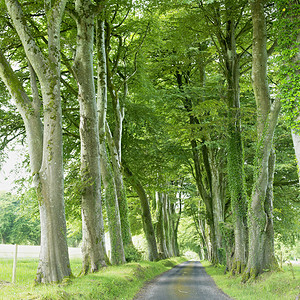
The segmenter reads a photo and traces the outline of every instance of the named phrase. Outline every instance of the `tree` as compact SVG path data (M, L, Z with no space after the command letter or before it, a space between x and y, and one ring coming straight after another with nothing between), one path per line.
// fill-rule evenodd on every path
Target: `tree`
M267 51L267 43L266 24L264 8L265 1L261 0L251 1L251 9L253 25L253 51L252 72L253 86L257 109L257 138L254 181L251 198L249 202L249 214L248 218L249 222L249 254L247 266L243 276L243 281L254 278L266 269L273 269L277 266L274 254L273 204L273 183L275 164L275 153L272 146L274 133L280 109L280 99L276 98L272 104L267 79L267 62L268 58Z
M99 16L97 27L97 39L98 61L98 94L97 98L98 112L100 131L100 152L101 174L105 190L105 200L107 213L112 255L111 259L113 264L120 264L126 262L122 235L120 213L116 183L112 167L109 160L106 147L106 130L110 135L110 130L107 124L106 116L107 114L107 88L108 76L107 72L108 68L107 63L107 58L105 32L105 22L104 18L105 14L104 13Z
M159 259L156 240L155 233L153 226L152 219L148 198L144 188L139 180L132 172L123 160L124 172L128 178L139 197L142 213L142 217L143 227L148 246L149 261L155 261Z
M71 275L66 238L66 226L64 209L63 188L62 131L61 118L60 81L60 25L66 1L58 1L54 4L45 1L45 6L47 18L48 44L48 56L45 56L35 41L28 27L20 5L17 0L7 0L5 3L16 30L24 48L31 72L31 78L33 101L30 101L21 84L1 52L1 76L15 101L24 121L28 137L29 151L31 162L31 170L34 177L34 181L37 188L40 206L41 226L41 249L36 281L44 283L58 282ZM37 81L35 73L40 81L43 102L44 122L44 127L42 127L39 108L40 104L37 85Z
M75 2L75 12L74 16L77 26L77 39L76 54L74 62L74 72L76 80L78 84L78 100L80 104L80 127L81 151L81 177L83 189L81 206L82 210L82 222L83 244L82 248L83 256L83 272L87 274L89 267L92 272L98 271L100 267L106 266L108 259L106 255L103 218L102 214L101 191L100 156L99 131L99 126L97 110L94 80L93 62L94 26L94 21L96 13L99 7L92 4L90 0L79 0Z
M27 207L21 205L21 201L14 196L10 194L6 193L0 193L0 206L1 210L0 223L0 231L1 243L8 244L25 244L38 245L40 240L40 226L38 218L34 215L34 211L36 214L36 209L30 205Z
M240 86L241 66L241 61L246 52L248 45L238 53L237 50L238 46L242 46L244 35L248 33L249 25L249 20L247 14L247 1L236 1L234 2L225 0L205 6L202 0L200 7L207 21L209 28L211 28L213 33L211 36L212 40L217 47L224 76L226 80L226 100L228 109L227 126L227 150L228 156L227 161L228 179L233 217L235 243L234 257L230 267L233 273L240 273L244 270L247 259L247 224L246 219L247 203L247 199L245 183L244 158L244 153L241 129Z

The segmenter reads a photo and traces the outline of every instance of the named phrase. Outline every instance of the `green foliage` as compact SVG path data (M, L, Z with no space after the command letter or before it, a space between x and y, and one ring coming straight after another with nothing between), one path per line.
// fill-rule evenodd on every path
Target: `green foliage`
M126 245L124 248L125 255L126 261L127 262L137 262L141 260L142 259L142 255L140 251L136 249L134 245Z
M183 253L190 250L198 254L199 256L200 250L200 239L199 235L196 230L194 222L192 218L193 217L183 216L181 220L179 227L178 240L178 242L180 246L180 252Z
M246 199L245 191L241 188L244 180L236 180L244 176L243 163L236 158L243 158L249 195L253 181L256 131L255 127L256 111L249 70L251 66L251 36L248 0L233 1L213 0L202 1L203 7L195 0L118 1L106 1L106 20L112 31L107 47L112 74L112 79L125 110L122 145L122 157L143 185L151 200L158 189L172 193L165 184L183 178L184 211L179 230L179 241L182 252L200 253L201 235L194 224L201 219L205 223L206 213L205 205L197 193L190 141L196 139L201 160L201 145L209 147L211 158L221 157L217 164L222 162L223 182L227 189L226 200L229 199L229 188L236 199L241 194ZM70 246L78 246L81 238L81 195L83 186L80 176L80 154L78 89L72 74L71 66L76 46L76 23L70 15L74 3L68 3L68 9L61 26L62 66L62 87L61 92L63 117L65 177L65 205ZM299 1L275 0L276 7L267 8L269 21L275 16L277 20L274 32L270 30L268 47L276 33L279 45L269 66L271 80L280 85L286 119L289 125L296 128L295 118L299 111L299 62L292 61L299 52L297 41L299 34ZM293 244L298 236L299 226L299 185L279 185L297 179L297 175L291 141L287 136L288 129L281 124L274 142L278 150L274 192L274 226L277 239L286 245ZM24 183L23 195L19 200L7 195L0 195L0 232L5 242L38 243L38 204L34 190ZM240 85L241 93L241 132L236 135L233 128L227 150L225 141L228 137L226 95L227 85L224 74L224 58L220 52L222 45L215 34L225 35L229 21L239 20L235 28L237 35L237 53L240 57L241 71ZM29 80L28 63L2 0L0 7L3 13L0 17L1 48L13 66L29 96L32 94ZM10 142L18 137L24 138L24 126L2 82L0 82L0 117L2 124L0 131L0 151L4 150ZM40 48L45 52L47 36L44 9L37 9L37 1L28 2L21 0L25 15ZM129 214L132 235L142 234L142 224L140 204L137 196L127 183ZM232 214L226 201L226 223L219 224L228 249L232 247L233 241ZM137 250L131 247L125 248L127 261L137 261L146 253L146 242L141 242ZM115 125L113 102L109 94L108 121L112 131ZM229 159L229 165L225 166L230 146L235 153ZM97 289L94 285L89 295L97 296ZM201 184L207 186L208 176L204 175ZM227 169L234 168L234 176L228 176ZM241 139L244 143L245 157L239 156L243 149ZM241 214L246 214L245 206L240 206ZM88 277L85 283L94 281L95 277ZM205 167L201 164L201 172L205 175ZM53 294L59 298L60 289ZM275 84L270 91L276 92ZM125 98L125 87L129 88ZM28 160L24 166L29 167Z
M297 120L299 113L299 106L300 90L299 83L300 79L299 62L300 49L299 42L299 38L300 34L299 30L300 26L300 21L299 17L300 11L299 3L297 0L293 1L285 0L277 0L275 1L277 8L277 18L276 27L278 42L278 60L280 65L279 74L279 79L283 110L284 110L286 119L289 125L295 130L299 130L299 123Z
M0 196L0 208L1 212L0 219L0 234L2 243L11 244L28 244L35 245L39 244L40 240L40 229L39 220L33 216L32 211L24 209L19 200L14 196L10 194L6 194L2 193Z
M283 243L287 245L293 245L299 234L300 223L299 214L300 207L299 190L297 168L291 136L286 124L280 119L277 127L277 131L274 138L275 149L279 149L276 152L276 167L274 177L274 209L273 213L274 217L274 228L276 237Z
M291 261L294 263L299 260L300 256L300 241L299 239L295 241L294 240L294 245L289 244L281 242L278 238L275 241L275 255L281 269L282 269L284 263L285 264Z

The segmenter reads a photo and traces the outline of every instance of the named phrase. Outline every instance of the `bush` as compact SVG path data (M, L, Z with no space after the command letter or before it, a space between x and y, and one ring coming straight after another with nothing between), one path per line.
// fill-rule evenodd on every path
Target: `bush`
M133 246L135 245L128 245L124 247L126 262L136 262L141 260L142 258L142 254Z

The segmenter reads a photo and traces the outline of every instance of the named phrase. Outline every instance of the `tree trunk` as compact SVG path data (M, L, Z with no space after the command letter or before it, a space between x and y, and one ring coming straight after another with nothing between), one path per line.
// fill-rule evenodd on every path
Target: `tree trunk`
M157 244L159 253L159 258L161 259L165 259L169 257L169 255L166 242L166 236L164 222L164 211L163 207L164 203L163 198L163 193L157 192L156 193L156 217L157 219L155 231L156 231Z
M255 166L255 173L254 182L251 199L249 203L249 255L247 267L243 275L243 281L254 278L266 269L271 270L277 267L274 251L274 239L272 215L272 199L273 195L272 190L275 159L274 153L272 149L273 137L280 109L280 102L278 98L271 104L267 78L267 52L266 45L267 39L266 28L266 24L264 12L264 0L253 0L251 3L251 8L253 24L253 59L252 72L253 86L257 107L257 130L258 136Z
M236 51L235 28L235 22L230 19L231 6L229 3L228 14L228 18L226 30L226 36L218 34L218 39L221 46L225 67L225 75L227 83L228 126L228 139L227 143L228 159L228 176L229 186L233 216L235 243L234 258L232 266L232 273L242 273L246 265L247 259L247 198L245 184L244 159L243 148L241 133L240 96L239 80L240 76L239 56Z
M122 237L120 216L119 211L118 201L117 199L115 182L110 164L106 151L106 146L103 140L100 145L101 166L101 170L102 178L105 190L105 200L108 222L109 232L111 247L111 260L112 264L121 264L126 262L124 249Z
M114 140L111 134L111 132L107 122L106 123L106 135L111 156L112 164L114 175L116 186L116 191L118 200L120 215L122 234L123 243L125 250L125 256L126 254L126 247L133 247L129 220L128 213L128 207L126 193L124 184L123 179L123 175L121 171L121 163L119 160L120 155L118 155Z
M194 164L195 174L195 179L198 191L202 198L206 207L206 211L208 223L210 227L210 236L209 236L211 244L210 252L211 258L211 262L214 264L218 264L218 245L216 239L216 224L214 223L213 210L213 206L211 178L211 173L210 166L208 158L208 149L204 143L199 147L195 138L191 138L190 145L191 143L192 156ZM198 125L200 128L200 123L198 119L194 116L193 111L193 103L190 98L186 98L182 101L186 110L189 114L189 123L193 126ZM186 83L190 82L187 73L185 77L180 72L176 72L176 77L179 90L183 92L183 80L185 79ZM201 73L200 80L201 80L200 84L204 87L205 71L205 63L201 61L200 69ZM206 186L204 183L201 167L199 148L201 149L203 162L204 167L206 175Z
M130 181L133 187L136 191L139 197L141 205L142 215L143 228L147 242L148 246L149 258L150 261L155 261L159 260L159 258L155 236L150 209L148 199L145 191L142 185L139 180L135 177L129 168L125 164L123 160L123 162L124 170L126 175Z
M111 245L111 260L113 264L118 264L125 263L125 255L122 237L120 215L118 201L116 191L116 184L114 179L113 172L108 157L106 149L106 123L107 101L107 76L106 71L107 67L105 47L104 30L104 21L99 18L98 23L97 41L98 59L98 105L99 119L100 151L101 174L105 190L105 200L108 219L108 223Z
M180 190L179 192L179 198L178 196L179 202L179 210L175 224L174 229L174 236L175 240L174 241L175 245L174 246L175 252L175 256L179 256L180 254L178 240L178 230L181 217L182 211L182 194ZM181 184L179 186L181 189Z
M244 158L243 160L243 149L241 137L240 120L239 112L231 112L239 115L236 120L236 117L229 116L230 120L229 128L228 147L228 169L229 185L234 223L234 255L233 262L231 266L231 272L234 274L239 274L243 272L245 268L247 260L247 240L248 236L246 215L247 217L247 197L245 189Z
M26 55L37 75L40 81L43 101L44 113L43 156L40 168L35 175L35 181L38 187L38 192L41 223L41 244L40 257L36 280L38 282L47 283L58 282L71 274L66 237L66 225L64 209L63 186L62 132L61 113L60 86L60 26L62 15L64 11L66 0L56 1L55 4L46 6L48 37L48 58L44 56L30 34L20 6L17 0L6 0L6 4L14 25L23 45Z
M217 162L218 156L216 153L211 153L210 158L211 171L212 191L212 195L213 215L215 227L215 232L218 255L218 259L219 263L224 264L225 262L224 243L221 229L221 225L225 223L224 222L225 196L224 180L223 176L221 169L222 169L222 165L220 161Z
M75 8L77 15L76 21L77 25L77 40L76 55L74 63L74 70L79 89L78 99L80 106L80 127L81 149L81 178L83 187L82 196L82 225L83 243L82 247L83 261L83 271L86 275L89 269L93 272L98 271L101 267L105 266L108 259L106 255L105 244L105 236L102 212L101 193L100 153L99 144L99 130L94 80L93 61L94 23L94 7L90 0L77 0L75 4Z
M115 86L113 82L113 76L109 60L108 59L107 66L107 86L112 100L112 104L114 116L114 128L113 133L109 130L107 130L108 139L108 143L110 151L112 162L112 166L116 184L116 191L118 200L122 230L122 235L124 247L133 247L131 235L129 219L128 214L128 207L125 188L123 181L123 176L121 168L121 149L122 139L123 123L125 111L124 107L121 103L119 97L119 93ZM110 24L106 24L107 28L106 45L105 44L106 52L106 57L108 57L109 53L111 33L111 29L109 25ZM127 88L124 94L124 99L126 98ZM126 82L125 85L127 87Z
M175 217L176 217L174 204L172 203L170 197L169 200L169 211L170 235L170 246L172 250L172 256L176 256L175 237Z
M218 246L216 238L216 232L214 220L213 209L213 202L212 197L210 193L212 188L210 188L208 193L203 184L203 180L201 171L200 164L199 156L197 148L197 144L195 140L191 141L195 171L195 177L198 190L202 198L206 208L206 213L207 223L210 228L210 232L209 237L210 245L207 240L207 249L209 254L210 260L213 264L219 264L218 257Z

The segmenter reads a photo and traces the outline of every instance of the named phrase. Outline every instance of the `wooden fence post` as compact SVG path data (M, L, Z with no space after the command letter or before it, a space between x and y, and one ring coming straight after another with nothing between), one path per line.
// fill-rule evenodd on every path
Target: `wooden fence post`
M17 254L18 246L19 245L15 244L14 256L13 265L13 271L12 278L12 282L14 285L16 278L16 274L17 258Z

